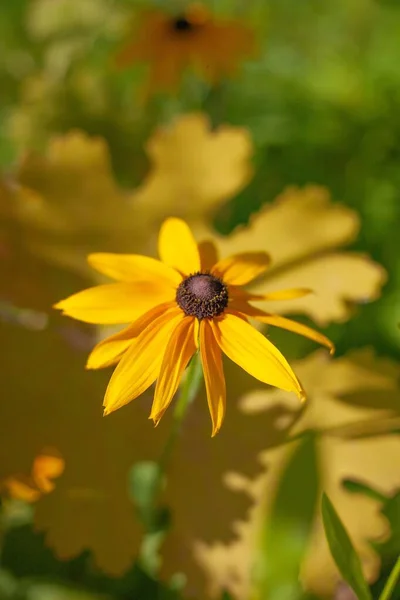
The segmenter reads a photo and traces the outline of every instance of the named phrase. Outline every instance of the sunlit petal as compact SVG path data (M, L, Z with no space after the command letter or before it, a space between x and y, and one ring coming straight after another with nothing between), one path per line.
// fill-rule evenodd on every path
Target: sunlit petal
M300 298L313 293L313 290L306 288L296 288L283 290L279 290L271 292L264 294L257 294L249 292L241 288L233 288L231 295L235 297L243 298L249 301L268 301L289 300L293 299Z
M159 254L162 261L167 265L175 269L184 275L189 275L200 271L201 266L200 261L200 257L197 244L189 227L183 220L176 218L170 218L165 220L160 230L159 237Z
M335 346L326 336L305 325L278 315L271 315L257 314L255 317L257 320L267 324L291 331L310 339L328 348L331 354L334 354L335 350Z
M170 310L162 314L148 325L136 339L135 343L127 350L115 370L110 380L103 403L105 407L104 414L108 414L123 406L143 393L158 378L163 356L163 350L167 345L172 332L183 318L183 314L178 307L172 315Z
M232 285L245 285L265 272L269 267L271 260L269 255L264 252L246 252L228 257L219 261L212 269L212 273L223 279L225 283Z
M205 319L200 322L200 348L203 371L209 409L212 421L212 436L216 435L221 427L225 415L226 399L226 390L222 359L221 350L215 338L213 330L209 321Z
M335 350L334 344L324 335L307 326L281 316L267 313L257 308L252 306L242 299L236 298L230 304L231 309L242 313L261 322L288 330L308 338L328 348L331 354L333 354Z
M249 324L242 314L229 312L221 319L212 322L212 327L220 348L229 358L240 366L252 376L261 381L287 391L294 391L302 400L306 395L287 361L277 348L266 338Z
M96 345L88 358L86 368L91 369L98 369L110 366L118 362L124 353L130 346L136 337L155 319L165 312L169 310L173 312L175 308L175 303L164 303L155 307L140 317L130 325L119 332L105 339Z
M161 367L157 381L154 399L150 417L157 424L169 405L179 385L182 376L189 361L195 352L196 348L194 336L194 318L184 318L184 320L176 327L171 336L165 351Z
M175 296L175 291L171 288L154 283L141 283L119 283L96 286L79 292L56 304L55 308L59 309L66 315L85 322L100 324L114 324L131 322L158 304L173 301Z
M160 261L150 257L138 255L128 254L93 253L88 256L88 261L91 266L100 272L110 277L119 281L130 282L151 282L154 280L165 285L170 285L176 287L181 282L182 278L178 272Z
M294 289L279 290L267 293L263 295L259 296L259 298L267 301L269 300L273 301L278 300L288 300L293 299L300 298L313 293L313 291L309 288L292 288Z

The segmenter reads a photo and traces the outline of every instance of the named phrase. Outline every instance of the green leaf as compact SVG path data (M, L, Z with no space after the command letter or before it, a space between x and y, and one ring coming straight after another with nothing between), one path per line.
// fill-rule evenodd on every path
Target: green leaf
M356 594L359 600L372 600L371 592L363 574L360 560L354 548L349 536L334 507L325 492L322 498L321 508L325 532L331 553L340 572L343 578L351 587Z
M382 508L382 513L389 522L391 534L389 538L382 542L374 546L376 548L384 562L389 562L394 557L400 555L400 491L386 501Z
M319 486L319 479L317 463L317 454L315 436L307 434L296 447L287 465L279 486L271 514L264 526L262 550L256 569L255 577L257 588L255 592L255 598L274 600L295 600L302 597L303 593L299 581L300 566L308 543L314 517Z

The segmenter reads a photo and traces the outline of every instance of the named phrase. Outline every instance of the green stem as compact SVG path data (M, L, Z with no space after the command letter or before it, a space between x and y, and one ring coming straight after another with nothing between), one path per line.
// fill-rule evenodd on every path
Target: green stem
M387 580L384 588L378 600L389 600L394 592L397 582L400 577L400 556L399 556Z
M181 428L182 423L187 413L189 407L197 395L202 378L202 367L199 353L196 353L191 361L187 371L185 380L181 388L181 392L173 414L173 422L170 434L159 461L160 470L164 472L171 455L172 450Z

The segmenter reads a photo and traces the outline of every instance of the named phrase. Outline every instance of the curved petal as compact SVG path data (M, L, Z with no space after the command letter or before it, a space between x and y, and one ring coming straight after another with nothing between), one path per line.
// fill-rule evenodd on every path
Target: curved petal
M334 354L335 348L334 344L324 335L305 325L278 315L269 314L249 304L244 299L237 298L232 301L230 308L240 312L263 323L282 328L293 332L308 338L328 348L331 354Z
M114 324L131 322L158 304L174 301L175 292L172 288L153 283L138 282L140 283L119 283L102 285L90 288L77 293L55 304L54 308L61 310L64 314L84 322L99 324Z
M163 262L186 276L197 272L201 270L200 257L197 244L189 227L183 220L176 218L168 218L161 226L158 245L160 258Z
M277 315L270 315L257 313L259 314L253 316L258 320L258 321L296 333L312 340L328 348L331 355L335 353L335 346L327 337L307 326L284 317Z
M175 287L183 280L178 272L160 261L150 257L131 254L93 253L88 256L88 263L98 271L116 280L125 282L146 281L150 282L154 281Z
M86 369L98 369L107 367L112 365L119 361L126 350L130 347L134 340L151 322L162 314L169 310L175 311L176 306L175 303L165 303L157 306L144 314L126 328L119 332L105 339L96 345L90 354L87 361Z
M248 283L266 271L270 264L271 260L269 255L264 252L247 252L234 255L221 260L213 267L212 272L215 275L222 278L226 284L242 286Z
M306 398L304 392L298 380L287 361L277 348L266 338L249 324L242 314L230 312L225 314L224 318L211 322L214 333L221 350L233 361L255 378L265 383L287 391L295 392L302 399Z
M279 290L265 294L256 294L239 287L233 286L229 286L229 297L233 300L240 299L238 300L253 301L264 301L287 300L301 298L314 292L310 288L296 288L283 290Z
M201 271L204 272L211 271L214 266L218 261L218 251L216 246L212 240L206 240L198 243L198 250L200 255Z
M216 435L221 427L225 415L226 401L226 390L221 350L215 338L213 330L209 321L205 319L200 322L200 348L203 371L209 409L212 421L212 437Z
M156 379L159 373L164 351L172 332L184 317L181 310L176 308L176 312L167 311L154 320L144 329L124 355L115 370L108 385L103 403L105 407L104 414L106 415L123 406L143 393Z
M150 418L157 424L168 407L179 385L182 376L189 361L195 352L196 348L194 334L195 318L184 318L184 320L175 328L167 345L157 381L154 399L151 411Z

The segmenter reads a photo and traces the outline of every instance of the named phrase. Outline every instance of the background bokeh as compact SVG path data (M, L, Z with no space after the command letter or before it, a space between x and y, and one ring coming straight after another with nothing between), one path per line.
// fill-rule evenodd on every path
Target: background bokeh
M0 457L1 528L0 600L189 599L352 598L329 557L317 509L320 490L327 490L358 548L373 596L377 597L400 550L400 392L398 387L400 338L400 68L400 7L395 0L307 0L210 0L204 3L213 19L243 24L254 36L254 52L239 62L233 76L211 81L188 69L175 89L144 92L148 65L143 61L120 68L116 56L150 8L178 18L189 3L142 0L12 0L0 4L0 329L2 383ZM85 255L92 251L154 253L158 226L169 214L186 218L198 236L215 236L225 254L246 249L270 251L274 267L259 289L314 287L315 298L275 308L320 329L336 343L336 357L330 360L310 342L279 329L267 333L298 371L312 400L305 414L282 392L264 389L227 365L228 417L220 434L212 440L205 401L200 395L183 426L164 474L161 493L153 495L159 460L174 420L170 414L155 431L148 422L149 395L104 420L100 408L109 373L84 371L87 352L106 331L61 317L50 308L59 299L103 280L86 266Z

